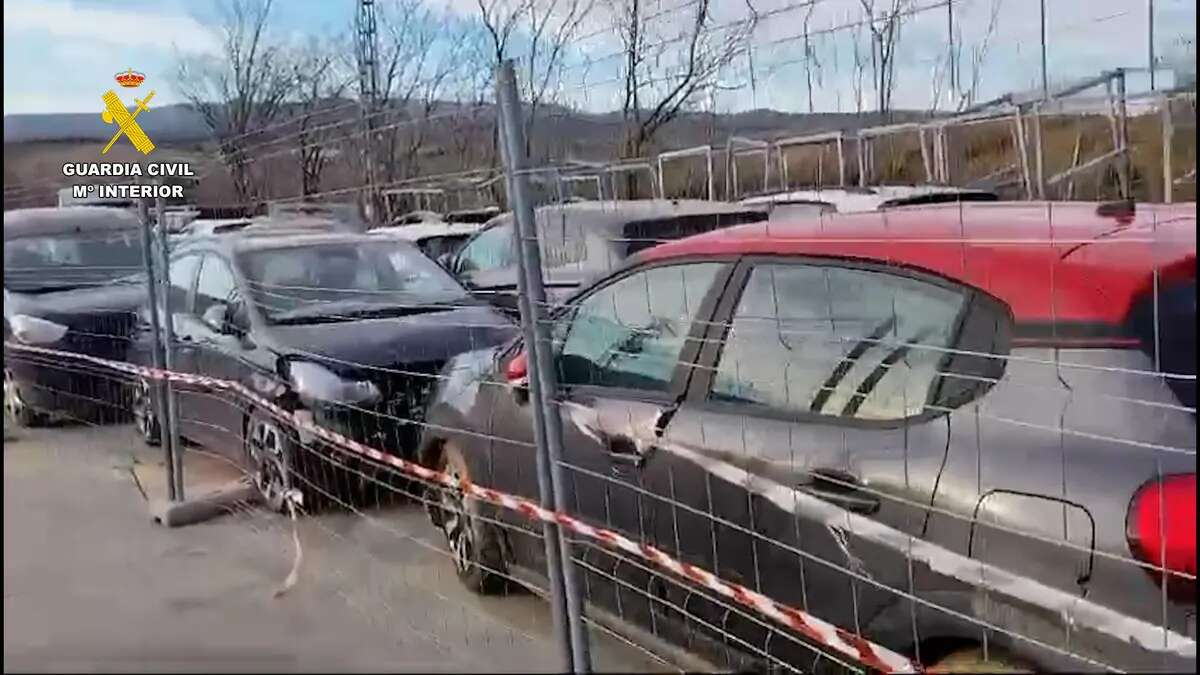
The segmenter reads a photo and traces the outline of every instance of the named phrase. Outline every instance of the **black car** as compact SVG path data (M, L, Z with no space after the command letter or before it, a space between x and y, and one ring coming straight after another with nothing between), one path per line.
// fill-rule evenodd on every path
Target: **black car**
M90 206L9 210L4 218L5 410L18 425L34 425L56 415L99 421L120 418L125 387L120 374L90 361L41 355L9 346L9 342L121 361L125 360L137 318L137 308L147 300L148 290L144 280L141 224L134 213L123 209Z
M1047 205L958 205L733 228L657 246L572 298L552 316L563 426L562 461L573 516L601 525L930 665L993 671L1013 666L1072 671L1101 668L1187 672L1195 669L1196 480L1195 371L1195 207L1139 207L1136 217L1108 218L1089 205L1056 203L1050 231ZM520 344L462 355L451 362L430 403L421 460L473 483L533 499L538 495L525 351ZM589 602L629 622L713 654L808 669L814 658L801 637L681 579L653 572L645 562L586 539L575 551ZM520 515L445 490L431 515L445 533L458 574L471 588L488 590L505 574L545 574L540 530Z
M400 456L413 456L426 397L441 367L452 355L509 340L516 327L489 305L473 299L450 275L408 243L359 234L254 234L246 232L179 242L169 266L174 335L171 369L239 382L310 420L370 446ZM232 396L206 389L179 387L180 435L239 461L249 461L263 491L277 508L284 506L283 496L295 487L302 497L312 493L280 467L302 470L297 441L307 446L312 439ZM149 404L138 406L137 414L147 441L156 442L157 426Z
M535 217L542 247L542 258L547 295L552 301L562 299L585 283L608 272L635 253L663 242L731 226L765 220L768 215L763 208L694 200L639 200L635 201L601 201L546 205L535 210ZM513 314L517 311L517 262L514 244L515 220L510 212L492 219L444 263L473 293Z

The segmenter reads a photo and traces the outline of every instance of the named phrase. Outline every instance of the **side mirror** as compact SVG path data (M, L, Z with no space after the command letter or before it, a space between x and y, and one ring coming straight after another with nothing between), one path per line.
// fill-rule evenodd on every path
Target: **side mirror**
M450 252L447 252L440 255L436 258L437 263L447 270L453 273L454 258L454 254Z
M228 305L217 303L207 308L202 315L202 321L211 328L221 334L225 335L240 336L244 334L246 325L244 314L237 305Z

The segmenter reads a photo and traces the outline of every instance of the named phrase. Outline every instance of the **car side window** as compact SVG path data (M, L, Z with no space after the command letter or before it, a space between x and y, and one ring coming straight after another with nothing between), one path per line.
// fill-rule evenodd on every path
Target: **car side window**
M516 264L515 251L513 238L514 232L512 222L507 222L483 231L463 248L457 258L455 272L461 273L487 270L508 267Z
M204 258L197 283L195 298L195 306L193 312L196 316L203 318L213 305L227 306L237 302L239 296L236 281L227 263L217 255L209 255ZM209 325L211 328L218 329L221 327Z
M191 313L191 292L195 282L197 269L201 260L201 256L196 254L182 256L173 260L169 268L169 282L171 298L171 306L174 312L183 313Z
M568 385L589 385L663 392L668 390L683 347L700 307L723 263L692 263L651 268L628 275L587 296L560 318L555 329L561 383Z
M709 395L712 400L757 404L784 411L876 420L898 420L922 413L937 391L941 368L953 343L967 297L963 292L902 275L860 269L804 264L763 264L753 268L726 335Z

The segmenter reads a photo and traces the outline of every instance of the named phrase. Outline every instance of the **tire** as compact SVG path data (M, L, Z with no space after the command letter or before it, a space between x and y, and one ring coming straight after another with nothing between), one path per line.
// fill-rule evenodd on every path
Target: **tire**
M298 457L296 447L284 428L283 424L261 412L257 411L251 413L246 422L245 449L253 483L260 493L267 508L274 512L289 513L289 503L303 507L303 493L294 487L297 482L293 473Z
M134 425L142 441L149 446L158 446L161 442L161 427L152 396L149 382L140 379L135 383L130 404Z
M44 425L46 417L32 408L26 403L21 393L17 380L10 370L4 369L4 409L6 417L11 420L19 427L34 427Z
M991 650L985 659L983 648L979 646L973 646L956 650L938 660L932 665L926 667L925 672L932 673L1030 673L1035 671L1021 664L999 650Z
M508 586L505 579L507 567L499 534L495 528L479 518L479 502L464 496L460 490L440 489L436 491L437 497L436 514L430 514L443 532L458 579L473 592L485 595L501 592ZM441 450L437 468L460 479L470 480L468 468L461 451L448 441Z

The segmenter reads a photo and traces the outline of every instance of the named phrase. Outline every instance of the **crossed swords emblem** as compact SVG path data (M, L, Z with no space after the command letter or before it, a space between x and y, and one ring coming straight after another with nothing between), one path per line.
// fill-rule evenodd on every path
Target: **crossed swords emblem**
M102 155L107 153L123 133L139 152L146 155L156 148L135 120L140 112L148 110L147 104L156 93L152 90L144 99L140 100L135 97L137 107L131 114L127 109L113 90L109 90L102 97L106 108L100 115L106 124L116 123L119 128L102 151Z

